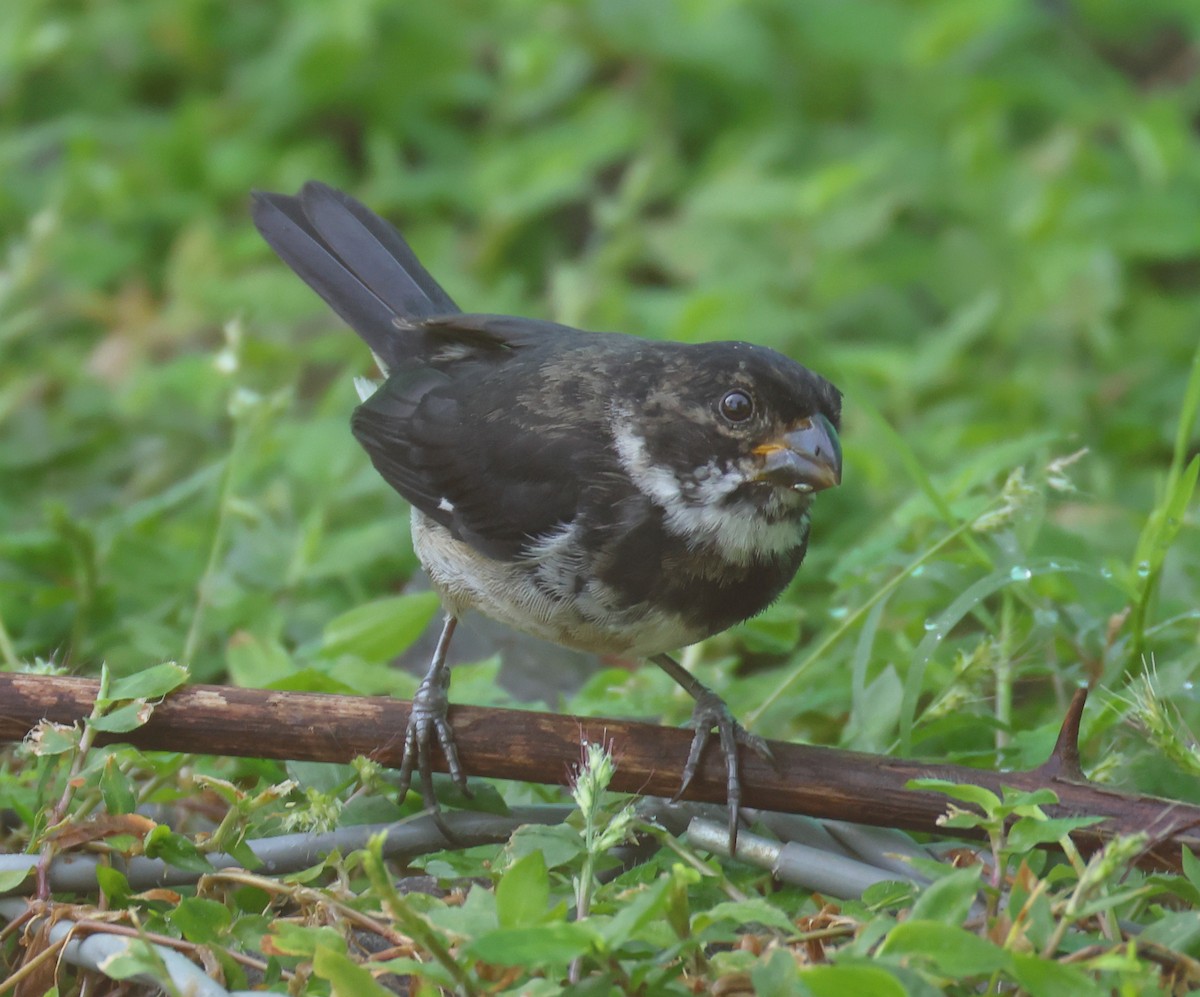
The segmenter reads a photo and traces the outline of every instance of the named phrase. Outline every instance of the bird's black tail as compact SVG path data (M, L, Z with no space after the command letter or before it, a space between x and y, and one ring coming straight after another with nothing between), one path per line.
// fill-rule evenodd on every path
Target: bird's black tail
M460 311L420 262L409 246L394 228L355 199L322 183L309 181L296 196L264 192L253 193L252 217L258 230L274 251L348 323L366 342L387 369L394 368L413 352L416 342L399 329L406 323Z

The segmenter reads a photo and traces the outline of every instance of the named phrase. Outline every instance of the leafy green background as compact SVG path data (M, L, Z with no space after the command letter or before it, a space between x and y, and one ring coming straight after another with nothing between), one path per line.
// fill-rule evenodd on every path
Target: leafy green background
M1158 690L1195 730L1199 721L1200 538L1188 464L1200 445L1195 370L1200 331L1200 8L1185 0L923 0L472 2L122 0L89 4L23 0L6 12L0 64L0 570L0 654L9 668L41 656L90 673L104 660L119 675L170 659L188 663L196 680L407 694L413 680L388 666L436 609L404 588L415 569L403 508L348 435L352 375L372 372L366 350L264 246L247 218L251 188L291 191L312 177L347 189L396 223L453 296L468 307L684 340L743 338L775 346L830 377L846 392L844 485L818 499L813 547L791 591L770 613L690 654L688 662L763 734L996 765L1040 762L1076 683L1102 686L1085 725L1084 760L1125 785L1197 799L1195 786L1124 722L1128 679L1153 661ZM632 701L675 723L689 706L655 670L604 669L568 706L622 714ZM492 702L490 667L456 678L457 698Z
M298 661L332 672L341 653L321 655L324 627L341 613L399 588L414 568L402 508L347 435L351 374L371 372L362 347L264 247L246 218L250 188L292 190L312 176L349 189L400 225L436 274L468 306L687 340L742 337L776 346L833 378L846 391L846 483L819 500L814 545L788 602L746 635L750 649L785 667L796 643L811 643L950 527L979 514L1017 467L1028 485L1009 520L973 544L956 543L891 597L856 668L853 639L832 646L770 716L769 731L833 739L879 673L903 673L926 624L975 578L1043 556L1079 563L1013 595L1006 619L977 608L953 635L966 654L986 642L1028 688L1031 708L1085 677L1118 685L1140 651L1152 652L1173 694L1195 670L1198 566L1194 503L1162 573L1152 636L1108 629L1109 616L1138 599L1138 536L1162 496L1200 327L1200 164L1196 140L1195 8L1185 4L831 3L392 4L26 3L16 8L4 52L0 216L8 242L0 333L0 609L16 655L129 671L166 658L187 658L198 679L218 679L240 654L242 674ZM1046 488L1048 462L1087 447L1068 473L1074 493ZM865 740L886 747L889 724L852 714ZM948 681L945 649L932 664L931 691ZM1182 428L1184 450L1196 450L1195 424ZM711 659L746 646L718 642Z

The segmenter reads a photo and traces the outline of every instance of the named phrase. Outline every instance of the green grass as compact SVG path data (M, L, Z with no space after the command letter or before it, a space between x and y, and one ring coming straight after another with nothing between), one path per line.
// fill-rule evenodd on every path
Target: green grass
M395 221L453 296L468 307L684 340L743 338L777 347L830 377L845 391L845 483L818 500L812 549L788 596L761 618L701 647L688 660L761 734L987 766L1030 766L1044 759L1075 685L1098 686L1084 723L1084 765L1117 786L1197 801L1190 730L1200 730L1200 544L1195 487L1200 441L1200 79L1192 69L1200 15L1185 2L676 2L249 4L155 0L84 5L28 0L8 17L0 65L0 579L0 659L9 670L43 659L80 673L127 676L164 661L185 662L193 680L410 695L414 680L388 665L432 608L420 599L360 608L401 593L416 570L404 509L350 438L351 376L371 371L365 349L261 243L247 216L251 188L292 190L311 177L344 187ZM1171 902L1133 891L1100 916L1089 904L1121 875L1086 873L1065 856L1018 874L989 909L994 920L1028 900L1042 934L972 927L1022 965L962 942L960 964L901 959L924 935L889 935L897 906L849 905L853 936L825 943L830 965L806 977L810 991L880 993L929 988L965 993L1015 979L1034 994L1077 983L1159 993L1146 953L1123 954L1117 917L1141 924L1176 956L1200 957L1194 934L1170 934L1190 895L1177 879ZM746 971L763 992L790 992L787 932L756 953L712 959L704 944L738 935L737 917L703 919L734 888L759 898L764 885L734 867L706 879L672 853L592 901L598 917L635 900L646 919L604 936L616 954L584 964L597 980L656 988ZM74 817L192 794L199 773L236 783L226 795L254 834L278 825L281 801L260 794L286 773L277 765L149 757L105 749L75 763L85 782L67 804ZM28 819L3 837L8 852L35 844L72 762L11 752L0 757L0 802ZM468 938L479 960L497 948L481 920L397 912L363 856L340 870L363 904L434 946ZM605 671L565 706L623 715L632 700L670 723L689 710L660 675ZM546 913L571 894L572 858L538 871L513 850L453 867L546 884ZM324 936L280 942L281 965L320 965L308 992L326 993L344 967ZM251 900L214 891L230 918L207 945L255 947ZM488 702L490 668L456 678L459 697ZM1129 716L1150 668L1159 726ZM816 917L813 901L789 891L767 896L790 916ZM561 955L584 943L565 920L541 937ZM155 900L110 896L176 935ZM356 775L343 785L303 785L331 808L354 791ZM927 900L920 917L949 929L959 907ZM1070 967L1061 960L1091 944L1106 953ZM698 942L665 939L691 918ZM508 929L543 923L527 912L511 914ZM638 946L665 946L672 956L657 964ZM536 792L500 785L513 802ZM114 765L130 791L114 793Z

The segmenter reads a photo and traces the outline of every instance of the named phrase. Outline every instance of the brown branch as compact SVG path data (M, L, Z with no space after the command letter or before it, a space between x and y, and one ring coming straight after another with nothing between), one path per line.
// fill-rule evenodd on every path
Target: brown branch
M1154 840L1146 859L1177 868L1182 845L1200 851L1200 806L1119 792L1069 778L1077 755L1072 734L1083 700L1073 706L1051 761L1035 771L1002 773L771 741L778 769L747 751L743 761L744 802L746 806L942 834L936 822L948 809L942 794L904 789L912 778L936 778L984 786L998 793L1005 787L1026 790L1051 787L1061 802L1048 810L1052 816L1097 816L1104 822L1072 835L1080 848L1092 852L1114 835L1146 830ZM192 686L177 691L156 707L147 724L121 737L98 738L98 743L126 742L141 749L343 763L360 754L396 767L410 704L395 699L270 691L214 686ZM503 709L454 706L450 714L465 771L478 776L566 785L580 756L580 740L611 742L617 763L613 790L669 797L676 792L692 732L642 723ZM89 715L99 685L95 680L0 673L0 742L19 740L42 719L70 725ZM685 798L724 803L726 773L716 750L709 750ZM434 766L445 771L440 753Z

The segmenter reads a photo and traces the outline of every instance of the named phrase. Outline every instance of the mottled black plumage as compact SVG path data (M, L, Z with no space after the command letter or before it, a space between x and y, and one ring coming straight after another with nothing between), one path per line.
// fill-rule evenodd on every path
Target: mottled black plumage
M446 715L444 653L455 618L471 607L542 637L579 649L651 656L697 698L697 738L683 778L690 780L710 730L717 726L728 758L733 831L739 794L735 740L763 747L735 723L717 698L662 653L715 634L761 610L777 597L797 570L807 549L811 493L840 481L840 394L829 382L775 351L742 342L679 344L503 316L461 313L396 231L351 197L312 182L297 196L255 194L254 221L271 246L372 348L387 378L355 411L351 428L382 476L412 504L415 547L447 609L448 623L435 661L415 700L404 769L407 778L415 755L429 803L428 741L438 735L454 771L457 765Z

